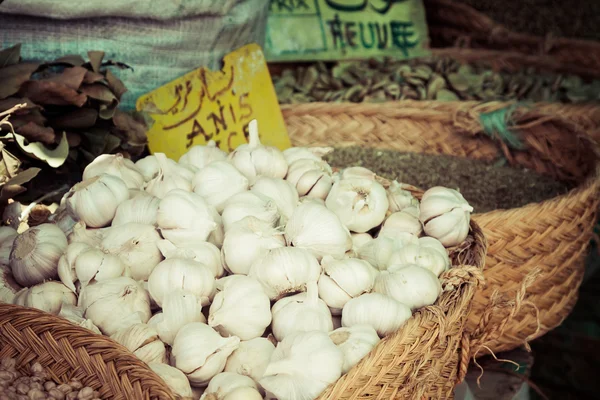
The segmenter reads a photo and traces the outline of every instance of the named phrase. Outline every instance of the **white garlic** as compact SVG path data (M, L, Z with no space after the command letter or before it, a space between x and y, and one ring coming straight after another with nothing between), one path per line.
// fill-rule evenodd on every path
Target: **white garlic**
M214 244L207 242L198 242L192 247L177 247L172 243L167 240L160 240L157 244L160 251L166 259L171 258L186 258L201 263L210 268L215 278L218 278L224 275L224 269L221 258L221 252Z
M379 293L366 293L347 302L342 312L342 323L343 327L352 327L358 325L368 325L374 328L381 338L396 331L412 316L412 312L408 306L399 302L392 298Z
M325 206L325 201L324 199L306 196L303 196L299 198L298 206L299 205L308 203L312 203L320 205Z
M329 256L325 256L322 261L323 273L319 279L318 284L319 296L329 307L333 315L341 315L343 306L351 299L360 295L371 291L373 287L377 273L377 270L366 261L354 258L349 258L341 260L336 260Z
M10 253L15 239L18 235L17 230L11 227L7 226L2 226L0 229L0 265L9 265L10 259Z
M248 179L251 185L255 181L258 176L266 176L276 178L285 178L288 169L288 165L282 152L275 147L262 145L259 138L258 128L256 119L249 122L249 143L238 146L234 151L229 154L228 158L233 165Z
M358 166L349 167L342 170L340 174L341 179L365 179L376 180L376 174L372 171L366 168Z
M114 218L118 205L129 198L129 191L124 181L117 177L106 174L102 174L75 184L65 196L66 206L69 213L76 219L84 222L88 228L101 228L109 225Z
M390 265L389 262L390 258L394 252L408 244L418 244L418 237L409 233L403 232L399 232L394 237L380 236L362 245L357 251L358 258L363 259L379 270L385 270Z
M243 340L249 340L261 336L272 321L270 306L270 299L265 293L260 283L253 278L242 275L234 275L219 279L217 283L218 290L210 307L208 320L208 324L223 336L236 336Z
M111 228L87 228L86 224L81 220L74 225L72 230L67 239L69 244L76 242L84 243L94 247L100 247L105 235Z
M343 358L343 352L332 342L327 333L319 331L298 332L288 336L278 344L263 377L259 380L259 384L265 389L268 397L275 397L280 400L315 399L331 384L338 380L342 374Z
M83 172L82 180L86 180L103 174L107 174L118 177L126 184L128 188L141 188L144 183L144 178L142 174L131 160L123 157L121 153L115 155L107 154L102 154L94 159L91 163L87 165Z
M303 159L307 159L319 161L326 155L332 152L335 149L332 147L291 147L283 151L284 157L288 165L292 163L297 160Z
M224 267L233 274L248 274L251 266L257 259L265 255L269 250L285 246L285 239L283 233L266 222L260 220L253 216L249 216L233 224L225 234L223 245L221 249L222 258Z
M439 277L442 273L450 268L451 263L445 248L437 239L426 236L419 238L418 244L408 244L397 250L393 253L389 259L388 264L393 265L397 264L404 265L415 264L420 266L429 270Z
M139 282L127 277L120 277L94 283L81 290L77 305L83 309L85 318L91 319L105 335L112 335L119 330L138 323L145 323L150 319L151 315L149 295Z
M16 293L13 302L14 304L38 309L56 315L58 314L63 303L74 305L77 300L75 294L69 289L61 283L53 281L49 281L27 288L23 288L20 292Z
M152 181L155 177L156 178L160 170L160 165L156 155L150 155L138 160L135 164L136 168L142 173L146 182ZM193 177L194 173L186 168L182 165L177 164L174 160L168 158L161 160L168 165L172 171L176 171L179 175L186 179L186 180L191 181Z
M387 236L394 237L400 232L407 232L419 237L423 233L423 228L419 218L419 211L418 206L411 206L405 208L401 211L393 213L386 218L379 233L379 236Z
M238 193L245 192L248 188L249 182L247 178L234 167L233 165L226 161L217 161L208 165L196 173L192 181L194 192L203 197L208 203L216 208L218 212L222 212L225 203L229 198Z
M162 199L158 208L157 217L157 223L159 230L163 237L178 246L192 246L196 243L206 241L211 232L216 228L216 224L212 216L209 206L203 198L197 194L178 189L175 189L166 194Z
M263 400L263 396L261 394L258 390L251 387L243 386L237 388L233 390L223 397L223 400Z
M0 264L0 303L7 303L9 304L13 302L14 297L22 288L14 279L10 266L6 265Z
M408 207L419 206L419 201L414 197L410 191L404 189L404 185L394 180L386 191L389 202L389 211L393 213L401 211Z
M357 325L350 327L345 327L339 328L329 333L331 339L342 351L344 355L343 374L347 373L377 345L380 339L377 333L373 327L368 325Z
M316 282L308 282L306 292L283 298L277 301L273 306L271 311L273 316L272 331L274 336L278 341L282 341L286 337L293 333L298 332L318 331L329 332L333 330L333 325L331 313L325 302L318 297L318 290Z
M155 153L154 155L159 166L158 174L148 182L145 188L146 191L154 196L163 199L167 193L173 190L178 189L189 192L192 192L192 184L189 176L181 172L187 170L171 163L164 153Z
M232 372L247 376L257 381L262 377L272 354L275 349L275 345L267 338L259 337L246 341L240 342L239 346L230 356L227 361L224 371L228 372Z
M210 208L213 219L217 225L215 229L211 233L208 238L207 241L213 244L220 249L222 246L224 238L224 230L221 217L214 206L210 206Z
M438 186L431 188L425 192L422 198L419 218L423 224L425 233L429 236L436 238L446 247L457 245L466 239L469 232L470 215L473 209L459 192L453 189Z
M352 231L360 233L365 232L381 224L385 218L389 205L385 188L379 183L370 179L360 178L349 178L340 180L335 183L326 199L326 206L338 216L343 224Z
M174 366L186 374L192 386L206 386L210 380L224 369L227 359L238 347L240 342L239 338L234 336L226 338L221 337L213 328L203 323L197 322L190 323L181 328L175 338L171 355Z
M249 191L245 191L237 194L228 199L224 206L222 214L222 221L225 232L235 223L246 217L251 216L267 223L272 226L276 225L280 218L276 203L271 199L261 194Z
M287 245L307 249L313 253L320 260L324 255L329 255L335 258L342 258L346 252L352 248L352 239L348 230L334 213L324 206L316 203L305 203L299 205L294 211L285 228L285 234Z
M329 193L333 185L332 169L325 161L321 161L306 159L301 159L289 164L288 173L285 179L294 185L300 196L307 196L325 199Z
M72 304L66 303L62 303L58 316L64 318L73 323L79 326L87 329L95 333L100 335L101 333L97 326L89 319L84 318L83 315L84 314L83 309L79 308Z
M178 162L181 165L187 165L192 166L199 170L211 163L217 161L222 161L227 159L227 153L216 146L216 142L214 140L210 140L206 145L196 145L191 147L185 154L181 156Z
M231 372L223 372L214 376L209 383L206 390L200 400L223 400L227 398L233 398L229 396L239 388L249 388L258 393L256 383L250 378L246 376ZM237 397L241 400L249 400L249 399L242 397ZM259 395L259 400L263 397Z
M65 234L54 224L46 223L30 228L15 238L9 259L13 276L18 284L25 286L31 286L53 278L57 277L57 268L59 259L67 247L67 240Z
M383 271L377 276L373 290L378 293L386 295L409 307L413 310L426 306L434 304L441 293L441 285L436 275L432 272L417 265L392 265L385 271Z
M258 280L271 300L277 300L288 294L297 293L306 290L307 283L311 281L317 281L321 273L321 267L315 256L305 249L290 247L283 247L270 250L266 254L255 261L251 267L248 276L252 277Z
M164 363L167 361L166 356L166 351L164 343L159 340L158 334L154 328L146 324L140 323L122 329L111 335L111 339L124 346L142 361L146 363Z
M200 300L202 305L208 305L208 299L215 287L215 279L210 268L203 264L189 259L179 258L168 258L157 265L148 278L148 287L150 295L159 306L162 306L164 300L168 293L178 289L190 292L197 296Z
M251 192L263 195L273 200L277 206L279 213L285 222L290 218L299 201L299 196L295 186L288 181L280 178L273 178L261 176L262 177L258 177L250 189Z
M111 228L106 232L101 244L102 250L114 255L118 256L125 265L133 279L138 280L147 280L154 268L164 258L157 247L157 243L161 238L154 226L130 222L125 224Z
M160 377L167 384L174 394L183 398L192 398L193 393L188 380L184 373L177 369L167 364L154 362L148 364L148 367Z
M157 215L160 202L160 199L149 194L143 195L136 195L118 205L114 218L112 221L112 226L119 226L131 222L149 225L156 225Z
M366 233L352 233L351 236L353 248L353 250L357 251L360 247L373 240L373 238L370 234Z

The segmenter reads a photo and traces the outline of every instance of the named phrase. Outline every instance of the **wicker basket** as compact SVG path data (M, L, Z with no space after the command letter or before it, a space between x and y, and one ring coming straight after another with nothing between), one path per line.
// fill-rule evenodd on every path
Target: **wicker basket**
M560 105L539 105L515 108L511 118L526 150L515 150L485 134L479 120L479 114L506 108L506 103L455 102L451 103L407 101L392 103L366 104L337 104L315 103L282 107L293 146L353 145L458 156L491 161L504 155L510 164L523 166L565 181L577 182L578 186L567 194L544 202L509 210L499 210L473 216L482 228L489 243L485 274L486 286L478 290L468 320L467 331L471 333L470 354L482 354L484 346L495 352L513 349L559 325L574 306L584 271L583 259L592 235L599 199L598 158L595 147L577 121L583 118L590 126L595 120L596 130L600 121L600 108L583 107Z

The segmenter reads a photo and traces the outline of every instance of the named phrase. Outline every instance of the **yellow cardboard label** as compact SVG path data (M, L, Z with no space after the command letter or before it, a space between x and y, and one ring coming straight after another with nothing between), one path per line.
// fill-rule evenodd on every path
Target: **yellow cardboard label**
M148 146L152 153L161 152L176 160L192 146L214 140L223 151L231 151L248 140L248 124L252 119L257 119L261 143L284 150L291 145L262 49L257 44L249 44L223 57L224 65L222 71L211 71L201 67L139 98L136 105L137 111L147 111L155 121L148 133Z

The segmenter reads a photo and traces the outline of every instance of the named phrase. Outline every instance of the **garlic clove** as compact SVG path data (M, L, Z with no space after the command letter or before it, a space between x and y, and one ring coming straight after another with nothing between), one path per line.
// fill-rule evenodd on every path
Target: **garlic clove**
M145 195L137 195L123 202L117 207L114 219L112 221L112 226L119 226L131 222L149 225L156 225L157 219L157 215L160 202L160 199L145 192Z
M380 273L375 280L374 291L388 296L409 307L413 310L426 306L434 304L442 290L440 282L435 274L429 270L416 265L392 265L387 270Z
M214 244L207 242L199 242L194 245L194 247L176 247L174 244L167 240L161 240L157 242L158 248L165 258L184 258L199 262L210 268L215 278L221 277L224 273L224 269L221 257L221 252Z
M295 186L288 181L280 178L274 178L259 176L250 189L250 191L267 197L273 200L277 206L279 212L285 221L290 218L299 201L299 196Z
M145 363L162 362L166 362L166 350L164 344L159 339L158 334L154 328L146 324L135 324L120 330L110 336L114 340L125 347Z
M28 288L24 288L16 294L13 300L13 304L34 308L56 315L58 314L63 303L74 305L77 300L75 295L71 290L61 283L53 281L48 281Z
M291 147L283 151L284 158L288 164L292 164L295 160L306 159L318 161L321 161L324 156L334 151L334 147Z
M411 192L405 189L405 185L398 182L394 180L390 185L390 187L386 190L389 203L389 211L393 213L401 211L408 207L419 206L419 201L413 196Z
M257 382L262 377L272 354L275 349L275 345L267 338L260 337L245 341L241 341L238 348L231 355L228 359L224 371L227 372L232 372L243 375L248 376Z
M258 390L250 387L240 387L233 390L223 397L223 400L262 400L263 398Z
M390 258L395 251L409 244L419 244L419 238L412 234L405 232L397 232L394 237L384 236L379 236L360 247L357 251L358 258L363 259L379 270L385 270L389 265Z
M76 289L74 283L78 280L76 271L75 270L75 261L81 253L91 248L88 244L79 242L73 242L67 246L65 253L59 259L57 272L58 276L62 283L76 293Z
M156 155L150 155L138 160L135 164L136 168L142 173L146 182L151 181L156 178L159 173L160 169L160 165ZM167 158L165 162L164 158L162 161L166 163L173 170L186 179L190 181L193 177L193 173L182 166L178 165L174 160Z
M191 147L185 154L181 156L178 162L180 165L191 166L199 170L211 163L217 161L223 161L227 159L227 153L217 147L215 140L211 140L205 145L196 145Z
M367 293L350 300L344 307L342 313L342 327L352 327L358 325L368 325L374 328L380 337L386 336L398 330L412 315L410 308L404 304L399 302L392 298L379 293Z
M280 218L277 206L273 200L258 193L246 191L237 194L228 199L224 206L222 214L222 220L225 232L235 223L248 216L252 216L273 226L278 222Z
M176 289L165 296L162 306L162 313L159 313L152 317L148 324L155 327L161 340L166 344L173 345L174 340L179 330L188 323L195 322L200 322L207 323L206 319L202 313L202 308L201 299L194 294L180 289Z
M469 231L470 215L473 209L459 192L455 190L438 186L427 190L422 197L419 218L424 226L424 230L426 234L439 240L444 246L448 247L460 244L467 236Z
M340 176L341 179L363 179L376 180L376 174L372 171L366 168L358 166L353 167L349 167L342 170Z
M154 362L148 364L149 368L157 374L177 396L184 398L194 396L188 380L185 374L176 368L172 367L167 364Z
M361 246L373 240L373 238L370 234L366 233L352 233L351 236L353 248L354 250L358 250Z
M251 389L258 394L256 383L250 378L246 376L230 372L221 372L213 377L209 383L201 399L204 400L221 400L227 398L227 396L232 396L229 398L238 398L241 400L248 400L242 397L236 397L246 392L238 392L235 395L233 392L239 389Z
M103 174L108 174L120 178L128 186L126 187L135 189L143 187L144 182L144 178L142 174L132 161L126 158L120 153L114 155L110 154L103 154L95 158L91 163L87 165L83 172L82 180L86 180Z
M0 265L8 265L10 262L10 253L15 239L18 235L17 230L11 227L7 226L2 226L0 229Z
M159 167L157 175L148 182L145 188L147 192L160 199L164 198L166 194L173 190L179 189L188 192L192 192L191 176L191 172L179 166L167 158L165 154L161 153L155 153L154 156L155 157Z
M393 213L387 217L383 224L378 236L386 236L393 237L397 235L401 232L405 232L410 233L416 236L420 236L423 231L423 227L418 217L419 215L418 207L412 206L403 209L402 211Z
M327 196L333 184L332 171L331 167L325 161L321 161L306 159L300 159L289 165L288 172L286 179L295 186L300 196L307 196L325 199Z
M71 233L68 235L67 239L69 244L76 242L84 243L94 247L100 247L101 244L104 237L110 228L104 228L90 229L86 226L84 222L80 221L74 225Z
M193 180L193 191L203 197L208 203L216 208L218 212L222 212L225 202L231 197L236 194L248 190L249 180L237 170L233 165L226 161L217 161L208 165L196 173Z
M97 334L101 335L101 333L97 326L90 320L83 317L83 310L80 308L74 305L63 302L59 311L58 316L64 318L73 323L79 326L87 329Z
M75 272L78 279L82 286L86 286L93 281L100 281L118 277L124 273L125 267L120 258L111 254L107 254L96 248L89 248L78 255L75 261Z
M368 355L371 351L378 343L380 339L374 328L368 325L356 325L349 328L345 327L339 328L329 333L329 336L335 345L342 350L344 357L344 362L342 372L344 374L348 373L352 367L359 363L361 359Z
M22 288L14 279L12 272L9 266L7 265L0 264L0 303L4 303L11 304L15 296Z
M412 244L408 244L393 253L390 258L388 264L391 265L408 265L413 264L418 265L429 270L439 277L445 271L450 268L451 263L445 248L437 239L429 237L421 237L418 245Z

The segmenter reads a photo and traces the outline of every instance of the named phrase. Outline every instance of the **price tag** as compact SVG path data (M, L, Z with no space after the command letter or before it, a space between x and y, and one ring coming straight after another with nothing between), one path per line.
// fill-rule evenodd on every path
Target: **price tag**
M221 71L212 71L201 67L139 98L136 105L137 111L146 111L153 117L154 123L148 133L148 145L151 152L163 152L170 158L177 160L192 146L214 140L223 151L231 151L248 140L248 124L255 118L258 123L261 142L266 145L274 146L282 150L290 147L290 142L263 52L257 44L249 44L225 56L223 60L224 66Z

